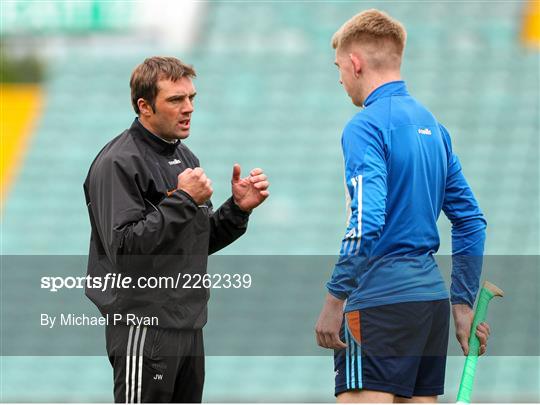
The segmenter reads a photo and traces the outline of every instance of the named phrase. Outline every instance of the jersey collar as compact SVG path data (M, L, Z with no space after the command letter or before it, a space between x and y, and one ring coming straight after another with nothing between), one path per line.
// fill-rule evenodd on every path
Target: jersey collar
M380 86L371 92L364 102L364 108L371 104L375 101L381 98L386 97L397 95L404 96L409 95L405 82L402 80L394 81L388 82Z
M174 143L170 143L162 139L145 128L137 117L132 124L131 130L137 134L151 147L157 152L162 154L169 155L175 152L177 148L181 143L180 139Z

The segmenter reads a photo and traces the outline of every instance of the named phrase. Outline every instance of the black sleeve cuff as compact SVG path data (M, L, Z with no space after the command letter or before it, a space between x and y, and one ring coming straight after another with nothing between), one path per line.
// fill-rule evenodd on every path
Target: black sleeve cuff
M183 199L187 200L187 201L192 203L195 207L198 207L198 205L190 195L186 192L182 190L177 190L172 194L179 194L179 195L184 197Z
M231 209L231 211L234 215L239 217L243 219L248 219L252 211L247 212L243 210L234 202L234 198L232 196L224 203L229 205Z

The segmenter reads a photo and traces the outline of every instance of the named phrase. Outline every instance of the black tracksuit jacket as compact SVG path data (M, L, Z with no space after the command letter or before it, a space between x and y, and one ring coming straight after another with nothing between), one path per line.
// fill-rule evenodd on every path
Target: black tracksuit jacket
M199 167L199 160L183 143L169 144L147 131L136 118L131 127L106 145L94 160L84 184L84 191L92 228L87 275L104 279L108 272L130 277L134 280L142 277L159 276L178 278L178 274L206 274L207 256L221 249L240 237L246 230L249 215L238 208L231 197L214 213L210 200L199 207L186 192L176 191L177 177L184 169ZM209 290L205 288L183 288L188 276L183 276L179 285L160 288L139 288L136 282L129 288L86 288L86 294L95 304L103 315L109 314L109 321L114 314L143 316L157 316L160 327L179 329L201 329L206 322Z

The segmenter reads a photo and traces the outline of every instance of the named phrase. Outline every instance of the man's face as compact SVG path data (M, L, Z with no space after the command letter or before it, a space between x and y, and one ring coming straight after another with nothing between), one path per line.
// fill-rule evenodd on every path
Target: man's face
M183 77L175 82L168 79L158 80L158 92L155 101L155 111L145 118L150 130L162 138L171 140L176 139L184 139L188 137L190 129L191 115L194 110L193 102L196 92L192 80L188 77Z
M335 59L335 64L338 68L339 72L339 80L348 95L352 100L353 104L361 107L362 103L358 104L359 102L357 95L357 81L354 74L354 65L351 59L350 54L342 50L336 50Z

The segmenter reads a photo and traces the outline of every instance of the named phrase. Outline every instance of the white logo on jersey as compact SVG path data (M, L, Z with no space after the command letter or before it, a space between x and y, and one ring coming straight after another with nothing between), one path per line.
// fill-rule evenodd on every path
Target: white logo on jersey
M178 159L174 159L174 160L168 162L168 164L172 166L172 165L176 165L181 163L182 162Z
M163 375L161 374L156 374L153 379L156 380L161 380L163 379Z
M421 134L428 135L432 135L432 132L427 128L420 128L419 130L418 128L418 133Z

